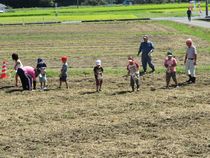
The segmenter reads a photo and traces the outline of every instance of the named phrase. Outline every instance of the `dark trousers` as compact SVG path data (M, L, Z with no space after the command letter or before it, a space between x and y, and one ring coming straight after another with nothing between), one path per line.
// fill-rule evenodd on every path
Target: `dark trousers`
M188 20L191 21L191 15L188 15Z
M30 75L26 74L25 74L23 70L19 68L17 72L17 73L19 76L20 77L23 89L24 90L32 90L32 77Z
M154 64L152 62L151 56L150 58L147 54L147 56L142 56L142 60L141 58L143 70L145 73L147 70L147 64L148 64L150 68L154 71L155 69Z
M102 86L103 80L104 79L99 79L95 78L96 84L96 86Z

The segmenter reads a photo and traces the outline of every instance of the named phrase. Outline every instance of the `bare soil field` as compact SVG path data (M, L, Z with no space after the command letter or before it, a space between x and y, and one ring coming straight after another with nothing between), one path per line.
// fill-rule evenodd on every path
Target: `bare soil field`
M12 52L18 52L24 65L35 66L36 58L41 57L47 60L48 68L59 71L60 65L60 56L67 54L70 58L69 65L75 69L90 68L94 66L95 59L100 58L105 69L103 91L99 93L95 93L94 79L91 71L87 74L72 74L70 69L69 89L58 89L58 76L48 77L48 91L21 91L21 87L14 87L14 78L0 80L0 157L6 158L15 157L65 158L74 157L105 157L109 158L122 157L196 157L210 157L210 83L209 72L202 70L202 66L208 66L210 58L209 50L209 43L197 37L191 37L200 51L198 61L198 67L201 71L197 73L197 83L189 85L184 83L187 78L184 73L178 73L178 79L181 87L165 89L164 71L159 71L152 74L147 74L141 78L141 87L139 92L130 93L129 80L121 76L125 71L116 74L111 68L118 70L126 68L127 60L127 55L136 55L140 39L143 34L148 34L155 44L154 61L158 69L162 69L163 59L169 47L173 49L179 64L182 68L186 39L189 35L181 34L174 29L152 22L116 22L110 23L35 26L0 27L0 46L1 60L8 59L9 67L13 67L10 57ZM109 67L109 71L106 75L106 67Z

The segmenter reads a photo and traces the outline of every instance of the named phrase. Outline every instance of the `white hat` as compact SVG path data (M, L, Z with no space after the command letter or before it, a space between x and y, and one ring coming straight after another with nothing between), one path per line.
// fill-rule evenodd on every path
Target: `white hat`
M96 60L96 65L101 65L101 60Z

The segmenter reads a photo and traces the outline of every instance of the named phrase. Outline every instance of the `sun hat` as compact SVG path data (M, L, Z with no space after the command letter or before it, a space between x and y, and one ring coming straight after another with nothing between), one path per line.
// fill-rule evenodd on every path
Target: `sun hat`
M96 66L101 65L101 60L96 60L96 65L98 65Z

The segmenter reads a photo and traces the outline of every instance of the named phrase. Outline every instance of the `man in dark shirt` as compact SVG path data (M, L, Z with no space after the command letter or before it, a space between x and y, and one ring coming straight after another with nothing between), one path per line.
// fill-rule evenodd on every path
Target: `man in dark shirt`
M138 54L138 56L141 55L141 60L144 73L146 73L147 69L147 63L149 66L152 70L151 72L154 72L155 70L154 64L152 62L152 53L154 49L153 43L148 40L148 36L146 35L144 35L143 38L143 42L141 42L139 49L137 56Z

